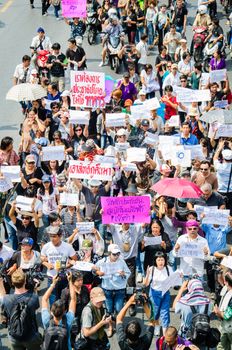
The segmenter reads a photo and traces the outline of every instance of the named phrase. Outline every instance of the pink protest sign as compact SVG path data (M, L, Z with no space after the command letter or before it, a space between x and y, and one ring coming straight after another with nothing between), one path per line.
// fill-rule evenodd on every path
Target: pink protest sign
M101 202L103 211L102 220L103 224L120 223L150 223L151 218L150 217L150 196L127 196L125 197L101 197Z
M78 17L82 18L86 17L86 0L62 0L62 13L63 17L67 18L71 18Z
M88 107L92 108L97 107L101 108L105 106L105 75L104 73L85 71L71 71L71 106L77 106Z

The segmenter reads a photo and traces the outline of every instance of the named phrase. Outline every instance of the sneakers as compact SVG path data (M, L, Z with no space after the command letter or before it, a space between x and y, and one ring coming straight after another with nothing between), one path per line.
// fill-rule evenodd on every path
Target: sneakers
M31 9L34 9L35 8L33 4L31 4Z
M44 17L49 15L48 14L46 11L43 15Z
M99 65L99 67L101 67L105 65L103 61L101 61Z
M160 335L160 327L161 326L157 325L156 324L154 333L156 337L159 337Z
M136 278L137 283L142 283L143 281L143 277L141 273L138 273L137 276L137 280Z
M56 20L58 21L62 20L58 17L56 17Z

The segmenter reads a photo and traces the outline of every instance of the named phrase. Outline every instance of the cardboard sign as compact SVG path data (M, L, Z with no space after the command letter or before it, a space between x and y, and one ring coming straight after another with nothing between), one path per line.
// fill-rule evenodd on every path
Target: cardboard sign
M13 188L13 185L10 179L4 177L0 177L0 193L2 193L6 192L12 188Z
M170 119L166 121L166 125L167 123L169 127L179 127L180 125L180 119L179 115L172 115Z
M150 111L156 109L160 108L160 104L158 99L159 98L156 97L152 98L148 100L146 100L143 104L146 109Z
M150 223L151 218L150 217L150 196L128 196L126 197L101 197L101 202L103 211L102 220L103 224L120 223Z
M81 271L92 271L92 269L94 265L93 263L86 262L82 261L78 261L75 263L76 264L72 266L72 270L73 269Z
M226 81L227 77L227 70L225 69L221 69L219 70L214 70L210 72L210 83L216 82L218 83L222 81Z
M92 231L94 228L94 222L78 222L76 223L76 227L78 230L78 234L80 234L84 235L92 233Z
M69 110L69 122L72 124L89 125L89 117L90 119L89 111L83 111L73 110Z
M46 161L55 160L62 161L65 159L65 155L64 150L65 152L65 148L62 144L62 146L52 146L42 147L42 161Z
M144 243L145 247L147 246L156 245L160 245L162 241L162 237L160 236L156 236L152 237L144 236Z
M205 217L203 218L202 223L205 224L215 224L225 226L229 225L228 224L228 218L230 214L230 211L228 210L221 209L217 209L210 207L205 207L204 210Z
M186 102L203 102L210 101L211 99L211 94L209 89L199 90L192 90L187 88L175 87L175 89L177 96L177 102L183 103Z
M196 159L201 160L205 159L204 154L203 156L202 146L200 145L184 145L184 149L186 150L190 150L191 152L191 159Z
M177 286L181 286L182 284L181 271L177 270L175 272L171 274L168 278L163 281L161 285L162 296L168 291L169 291L171 287Z
M85 18L86 16L86 0L62 0L62 14L64 18L72 18L76 17L81 18Z
M125 143L115 143L115 148L117 152L123 152L127 150L130 146L131 145L127 142L123 142Z
M133 162L142 162L146 160L146 148L142 148L132 147L127 149L127 161L128 163Z
M19 195L19 196L16 197L16 207L21 209L22 210L27 212L31 212L32 210L32 204L34 200L34 198L31 198Z
M71 71L71 106L78 106L92 108L101 108L105 107L105 75L104 73L84 71Z
M188 257L195 258L204 259L204 250L203 252L204 247L196 243L192 242L184 243L183 243L178 251L177 256L180 257Z
M79 195L75 193L71 193L63 192L61 193L60 194L60 204L64 206L77 206L79 203Z
M124 113L106 113L106 119L105 123L106 127L122 127L126 126L126 122L125 120L126 114Z
M220 101L215 101L214 103L214 107L219 109L223 109L227 107L228 107L228 100L218 100Z
M2 164L0 171L3 174L5 178L9 179L13 182L21 182L20 173L20 166L3 166Z
M224 124L219 126L216 134L216 138L223 137L231 137L232 133L232 124L228 124L224 125Z
M94 179L106 181L111 181L112 179L113 172L112 171L112 164L106 164L108 163L101 164L94 162L90 162L80 161L70 160L69 165L69 178L86 179Z

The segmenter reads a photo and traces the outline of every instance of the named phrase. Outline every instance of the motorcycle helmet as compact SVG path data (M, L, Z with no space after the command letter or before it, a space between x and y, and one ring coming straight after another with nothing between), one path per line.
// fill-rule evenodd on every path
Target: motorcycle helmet
M205 5L200 5L198 8L199 15L200 13L202 15L207 13L207 7Z

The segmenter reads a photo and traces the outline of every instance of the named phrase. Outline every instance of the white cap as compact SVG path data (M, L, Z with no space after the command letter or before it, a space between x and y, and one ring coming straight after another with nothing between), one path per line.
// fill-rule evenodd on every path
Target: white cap
M121 252L119 246L116 244L110 244L108 247L108 252L115 254L120 253Z
M61 95L61 97L65 97L70 96L70 92L68 90L64 90Z
M222 155L225 160L232 160L232 150L228 149L226 149L222 151Z
M139 96L144 95L146 95L146 92L141 89L138 94Z
M125 135L126 136L127 134L126 130L122 128L118 130L116 135L119 136L124 136Z

